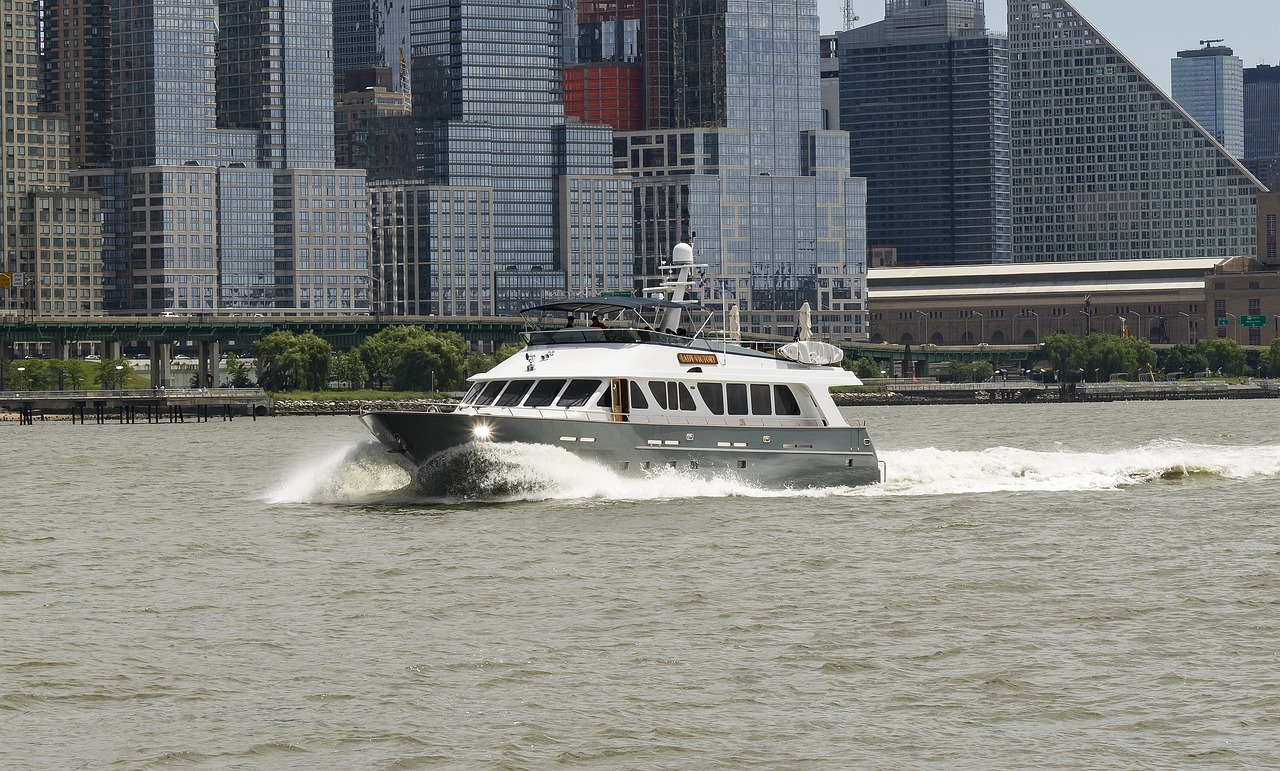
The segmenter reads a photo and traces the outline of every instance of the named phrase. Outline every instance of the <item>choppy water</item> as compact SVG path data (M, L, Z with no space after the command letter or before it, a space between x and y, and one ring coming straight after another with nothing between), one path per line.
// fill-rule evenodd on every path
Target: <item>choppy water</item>
M550 449L517 448L494 500L430 501L416 497L395 458L371 446L354 418L296 418L175 426L0 425L5 484L0 529L0 761L5 768L1157 768L1280 767L1280 410L1272 402L911 407L862 409L889 469L889 482L873 488L786 492L671 477L631 482Z

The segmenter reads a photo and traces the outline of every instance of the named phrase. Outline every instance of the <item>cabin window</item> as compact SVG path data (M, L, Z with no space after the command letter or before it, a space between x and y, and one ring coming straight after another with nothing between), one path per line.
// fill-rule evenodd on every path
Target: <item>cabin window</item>
M490 381L484 388L476 398L474 403L477 405L488 405L492 403L499 393L507 383L507 381Z
M585 405L590 397L600 386L601 380L571 380L556 403L558 407L579 407Z
M770 386L767 384L750 384L751 413L754 415L768 415L772 414L770 395Z
M467 393L462 400L463 405L473 403L482 389L482 385L478 384L472 384Z
M712 414L719 415L724 415L724 397L722 384L716 383L698 383L697 388L704 402Z
M688 411L697 411L696 403L691 393L684 384L674 381L669 382L659 381L650 381L649 386L650 392L661 409Z
M648 403L641 388L638 383L633 381L630 383L631 405L631 409L648 409Z
M800 406L789 386L781 385L774 385L774 392L775 414L796 416L801 415Z
M727 412L732 415L744 415L748 413L747 389L746 384L738 383L730 383L726 385L726 394Z
M683 383L676 383L674 382L669 384L668 395L668 402L674 409L678 409L684 411L696 411L696 405L691 392L688 389Z
M524 402L525 407L542 407L550 405L555 401L555 397L563 387L566 381L561 379L543 380L537 382L528 398Z
M535 381L529 380L524 381L512 381L496 401L496 406L503 407L511 407L518 406L528 392Z
M662 409L667 409L667 394L666 383L661 381L650 381L648 385L656 403Z

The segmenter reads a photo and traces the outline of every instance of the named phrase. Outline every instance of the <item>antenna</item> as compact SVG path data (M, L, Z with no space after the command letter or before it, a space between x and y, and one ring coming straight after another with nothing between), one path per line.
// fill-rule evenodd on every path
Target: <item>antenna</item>
M855 26L860 17L854 12L853 5L853 0L844 0L843 8L844 26L844 30L852 30Z

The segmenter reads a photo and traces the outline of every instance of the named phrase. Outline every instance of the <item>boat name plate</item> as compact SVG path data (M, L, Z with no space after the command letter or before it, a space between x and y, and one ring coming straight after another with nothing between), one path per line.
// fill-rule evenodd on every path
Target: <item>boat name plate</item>
M687 353L683 352L677 354L679 364L717 365L719 363L717 355L708 353Z

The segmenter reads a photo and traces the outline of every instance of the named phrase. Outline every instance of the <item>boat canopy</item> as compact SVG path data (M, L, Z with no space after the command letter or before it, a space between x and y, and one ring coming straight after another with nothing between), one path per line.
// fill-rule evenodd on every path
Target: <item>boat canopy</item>
M583 298L571 298L522 309L521 314L538 313L580 313L605 314L624 310L637 311L677 308L686 309L695 309L701 306L694 302L684 303L653 297L613 296L598 296Z

